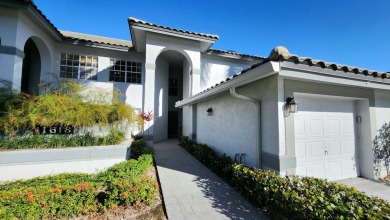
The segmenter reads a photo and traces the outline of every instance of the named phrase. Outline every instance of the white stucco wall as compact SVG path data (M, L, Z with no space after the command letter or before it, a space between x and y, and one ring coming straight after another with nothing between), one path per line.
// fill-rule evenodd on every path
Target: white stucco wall
M255 121L257 110L254 103L234 98L228 93L216 97L196 104L196 122L197 142L203 143L207 144L221 153L225 153L234 158L236 153L245 153L246 157L244 161L248 166L256 166L256 147L257 149L256 139L257 131L256 126L257 121ZM261 126L262 128L261 135L263 151L275 154L278 152L278 144L277 131L278 127L277 120L277 94L276 89L277 77L269 77L237 88L237 93L254 98L261 101ZM206 110L211 107L213 110L212 116L207 116Z
M278 125L278 103L277 86L278 80L276 76L272 76L267 78L251 83L237 90L239 94L251 97L261 101L261 124L262 130L261 134L262 144L262 150L269 153L273 154L278 155L279 151L279 143L278 136L279 132Z
M374 130L378 131L385 123L390 123L390 91L380 90L375 90L374 95L375 93L375 119L376 129ZM385 164L382 164L382 167L376 175L376 177L384 177L387 175L386 171ZM373 136L374 139L375 137L377 133L376 132Z
M14 46L16 45L17 25L19 13L18 9L8 8L4 7L0 7L0 32L1 44L4 45L10 46Z
M201 91L215 85L216 84L226 80L229 77L247 68L256 63L256 61L250 61L231 58L220 57L216 55L201 54L201 78L200 85Z
M252 119L256 117L256 108L253 103L233 98L228 92L218 97L197 104L197 142L201 143L205 143L216 150L221 154L225 153L233 158L237 152L246 154L244 162L250 166L256 166L256 143L255 139L256 131L256 122ZM213 108L212 116L207 116L207 108Z
M186 136L191 136L191 134L195 132L192 128L193 117L192 110L193 106L184 106L183 109L182 113L183 115L183 119L182 134ZM189 74L190 72L190 66L188 62L184 62L183 65L183 98L187 98L190 96L191 90L191 79Z
M375 177L373 167L373 163L372 163L374 156L372 149L372 141L373 139L371 131L371 124L370 109L371 109L368 98L363 98L365 99L356 100L355 103L356 115L362 117L362 122L356 124L356 131L357 137L356 142L358 145L358 151L360 167L360 175L369 178L373 179Z

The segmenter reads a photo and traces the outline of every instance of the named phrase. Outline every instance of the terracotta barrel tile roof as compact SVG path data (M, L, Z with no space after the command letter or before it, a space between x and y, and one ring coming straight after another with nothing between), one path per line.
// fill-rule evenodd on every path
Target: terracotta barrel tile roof
M205 52L212 53L227 54L232 55L246 57L254 58L259 59L264 59L264 57L253 55L246 54L240 53L234 51L230 51L215 49L210 49Z
M87 42L102 44L117 46L123 47L132 48L132 43L133 42L124 40L118 39L105 37L93 35L86 34L73 32L67 31L60 31L64 38L70 40L79 40Z
M219 38L217 35L209 34L194 32L178 29L172 28L165 26L158 25L148 22L136 18L130 17L129 16L128 20L130 24L140 24L149 26L163 29L185 34L194 35L207 38L218 40Z
M321 60L315 60L309 57L302 57L295 55L289 53L286 47L279 46L275 48L271 51L270 56L262 61L261 64L271 61L279 61L292 62L296 64L301 64L318 67L325 69L329 69L342 71L346 73L348 72L356 74L362 74L367 76L380 77L383 79L390 79L390 73L376 71L345 65L338 64L330 62L326 62Z

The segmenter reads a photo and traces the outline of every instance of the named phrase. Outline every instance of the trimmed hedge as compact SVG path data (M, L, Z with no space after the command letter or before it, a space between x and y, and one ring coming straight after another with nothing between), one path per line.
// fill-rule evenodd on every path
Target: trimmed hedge
M130 149L131 149L131 154L130 154L132 159L136 159L140 156L146 154L153 154L153 148L147 146L147 144L145 140L141 139L134 139L136 140L132 141Z
M12 137L8 136L0 137L0 150L30 149L33 148L56 148L79 147L94 146L111 145L115 145L120 143L125 140L125 133L114 129L112 129L108 135L102 136L96 136L91 133L80 134L70 135L46 135L34 133L22 136L16 136Z
M276 216L285 216L289 219L390 219L390 204L382 199L370 197L354 188L320 179L309 177L288 176L282 177L271 171L264 171L260 169L247 167L241 164L234 163L232 159L224 155L220 156L213 150L205 144L198 144L187 137L182 137L179 139L180 145L204 164L227 181L237 190L258 206L266 209Z
M8 182L0 185L0 219L46 219L69 218L94 212L103 212L108 209L123 205L129 205L136 206L140 204L152 204L158 192L158 183L151 178L143 175L153 164L153 159L152 155L141 155L138 160L131 160L123 162L113 166L107 170L96 175L80 174L63 174L20 181Z

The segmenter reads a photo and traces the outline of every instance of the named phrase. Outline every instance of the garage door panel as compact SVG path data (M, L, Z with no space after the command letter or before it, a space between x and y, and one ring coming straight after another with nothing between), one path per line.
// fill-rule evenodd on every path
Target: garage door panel
M343 140L343 145L344 149L343 153L344 155L348 155L355 156L355 150L356 146L355 141L354 139L348 139L350 140L346 139L348 140Z
M356 169L357 171L356 163L354 159L355 158L350 158L350 160L344 160L342 163L342 174L344 178L356 177Z
M333 161L329 161L328 164L328 173L327 178L330 179L336 179L342 177L342 169L343 171L342 161L340 160L337 160Z
M310 141L309 144L309 148L307 148L307 154L305 154L309 157L321 157L325 155L325 149L324 142L322 141Z
M294 125L295 133L296 137L305 137L305 120L303 119L297 119L294 121Z
M304 141L299 141L301 142L296 142L295 146L296 152L297 157L300 158L306 158L306 151L307 153L306 146L306 142Z
M337 119L327 119L329 120L325 120L326 128L325 126L325 134L330 135L340 135L341 128L340 127L340 121Z
M327 141L326 143L327 147L326 151L327 150L329 156L341 155L341 141L339 140L336 140L332 141Z
M307 171L307 166L305 165L299 165L301 166L297 166L296 171L297 174L304 176L309 176L308 172Z
M340 125L341 124L342 133L346 135L353 135L355 130L354 127L354 121L352 116L350 119L343 119L339 121L341 121Z
M306 123L306 129L305 131L306 137L318 136L322 136L324 135L324 131L323 120L321 119L307 119L305 125Z
M356 149L354 111L354 102L351 100L340 100L329 98L318 98L296 97L299 104L299 112L294 114L295 141L295 145L297 160L297 167L296 171L297 175L311 176L333 180L345 178L356 177L358 174L355 156Z
M313 163L315 164L311 164L310 168L309 166L310 173L309 171L310 175L311 176L318 178L326 178L325 171L325 163Z

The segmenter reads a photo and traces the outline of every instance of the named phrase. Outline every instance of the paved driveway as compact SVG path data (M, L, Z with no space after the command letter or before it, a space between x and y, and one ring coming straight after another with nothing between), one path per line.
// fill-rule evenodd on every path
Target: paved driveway
M364 192L369 195L374 196L381 198L390 202L390 182L385 182L372 180L358 177L359 178L353 178L337 181L335 182L340 183L356 188L360 191Z
M200 219L205 220L210 219L214 220L223 219L269 219L225 182L200 163L182 148L178 146L178 140L169 140L154 144L156 164L162 190L165 206L169 220L184 219Z

